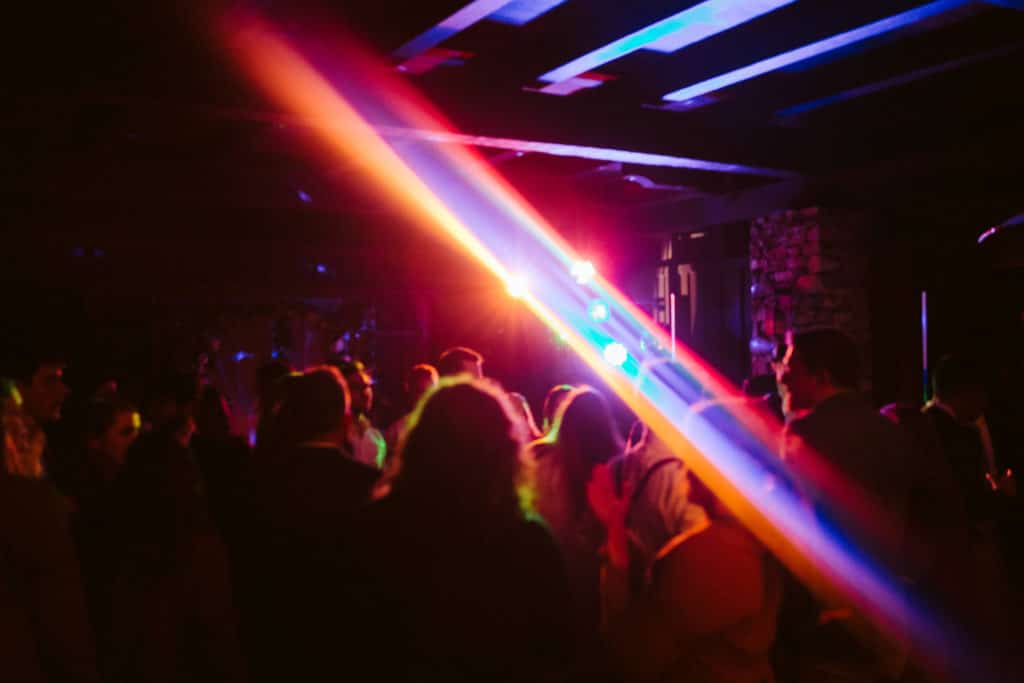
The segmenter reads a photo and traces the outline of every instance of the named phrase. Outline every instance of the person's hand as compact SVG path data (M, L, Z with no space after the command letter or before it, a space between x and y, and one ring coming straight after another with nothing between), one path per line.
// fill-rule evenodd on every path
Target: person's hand
M627 500L625 496L620 497L616 494L614 482L610 467L605 464L599 464L593 468L590 479L587 485L587 496L590 506L598 520L607 528L624 527L626 514Z
M986 474L986 478L993 491L1009 496L1015 496L1017 492L1017 484L1011 469L1006 469L1004 473L995 477L990 474Z
M629 560L628 539L626 529L626 516L632 488L628 486L621 497L616 494L612 472L608 465L602 464L594 467L587 488L588 501L595 515L607 530L607 543L605 549L608 559L612 566L622 569L628 567Z

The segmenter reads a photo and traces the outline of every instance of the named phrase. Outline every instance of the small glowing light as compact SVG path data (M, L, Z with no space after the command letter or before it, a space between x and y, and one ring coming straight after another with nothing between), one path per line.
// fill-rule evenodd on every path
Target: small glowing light
M621 343L613 342L603 348L603 356L606 361L617 367L622 366L628 358L628 351Z
M323 264L317 264L316 267L316 272L322 274L327 272L327 267Z
M302 202L309 203L312 201L312 197L307 193L301 189L296 192L298 197Z
M599 300L595 300L589 307L589 313L592 319L598 322L606 322L610 317L610 312L607 304L603 301Z
M252 354L245 351L240 351L235 354L234 358L236 362L240 362L247 359L252 357Z
M691 240L692 239L700 239L706 236L704 232L694 232L689 234Z
M596 269L592 262L588 260L586 261L578 261L574 263L571 269L571 273L575 280L580 284L587 284L593 279L596 274Z
M518 299L523 298L527 293L527 281L524 275L520 274L514 274L509 277L506 284L508 294L512 297Z

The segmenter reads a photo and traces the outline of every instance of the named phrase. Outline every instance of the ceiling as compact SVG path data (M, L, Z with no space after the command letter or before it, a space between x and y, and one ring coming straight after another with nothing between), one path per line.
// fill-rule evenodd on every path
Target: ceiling
M1017 98L1024 66L1024 1L963 2L958 0L705 0L562 0L441 0L304 3L255 2L282 23L327 17L367 41L431 99L499 171L544 205L565 196L627 215L630 228L657 231L735 220L807 199L824 188L844 201L930 206L940 216L955 202L960 223L984 227L1018 212L1018 162L1024 149L1024 127ZM3 188L6 209L43 225L65 224L71 212L95 229L133 223L150 208L250 212L243 228L226 219L224 230L273 231L283 222L317 224L324 214L385 215L389 212L350 167L326 165L309 154L307 132L250 89L206 31L209 14L178 3L101 2L64 8L22 8L21 39L7 45L5 85L15 96L0 114L7 152Z

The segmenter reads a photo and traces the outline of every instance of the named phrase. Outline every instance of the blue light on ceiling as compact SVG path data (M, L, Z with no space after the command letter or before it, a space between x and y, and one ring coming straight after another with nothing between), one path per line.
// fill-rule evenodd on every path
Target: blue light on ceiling
M539 80L547 82L560 82L578 76L640 49L648 49L667 53L679 50L791 3L796 0L706 0L706 1L629 34L552 70L540 76Z
M780 54L686 87L678 89L663 96L663 100L671 102L683 102L794 64L921 21L966 4L967 0L938 0L915 8Z
M491 19L505 24L521 25L529 22L564 2L564 0L474 0L426 31L412 39L393 52L396 57L408 59L438 45L447 39L465 30L484 19Z
M524 25L565 2L565 0L512 0L491 15L487 18L498 22L519 26Z
M474 0L433 27L408 42L395 51L395 56L402 58L410 58L426 50L439 44L448 38L470 27L507 4L509 0Z

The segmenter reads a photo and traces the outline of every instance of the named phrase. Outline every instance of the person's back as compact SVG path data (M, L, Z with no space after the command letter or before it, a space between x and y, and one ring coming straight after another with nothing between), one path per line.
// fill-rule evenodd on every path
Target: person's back
M342 452L348 416L348 396L340 377L334 369L318 368L297 379L281 407L280 432L273 447L258 450L250 462L231 535L233 568L243 621L243 634L254 677L259 680L324 680L337 677L344 669L344 660L338 656L337 609L340 588L338 573L342 547L350 518L369 498L379 472L350 459Z
M498 389L477 381L448 379L422 405L422 415L415 416L390 495L370 506L352 527L359 542L351 549L349 574L351 633L358 633L357 674L389 680L500 681L542 680L564 668L568 640L569 598L557 548L543 526L523 515L515 490L521 437L513 435L514 421L505 398Z
M161 429L140 439L132 448L112 487L103 534L110 554L105 563L110 600L104 634L106 675L111 681L164 680L226 681L247 679L238 638L238 624L225 547L211 520L203 492L201 476L189 450L173 432Z
M422 507L397 494L375 504L356 520L354 533L364 541L356 547L359 580L353 583L365 608L355 612L364 617L350 627L372 642L361 651L365 668L386 680L485 681L523 681L541 677L563 664L568 640L568 593L556 544L540 523L514 519L501 526L476 524L459 512L458 516L425 513Z
M782 595L782 576L774 559L734 518L719 515L704 528L674 544L665 547L654 564L649 591L630 608L611 635L624 675L631 680L657 680L693 683L760 683L773 680L772 649L775 640L777 615Z
M54 484L41 476L40 450L31 448L29 430L23 419L21 396L12 382L0 378L0 675L4 680L34 682L54 681L85 682L98 680L94 644L88 623L78 564L70 534L66 507Z
M904 519L908 489L908 467L910 450L908 437L895 425L878 414L864 398L854 392L844 392L823 401L810 413L791 422L787 428L787 458L798 473L809 475L821 501L836 502L844 495L838 490L851 482L878 503L882 504L898 524ZM823 460L814 464L802 458L806 456L819 456ZM794 444L795 436L810 450L806 452Z
M878 414L856 390L859 379L858 349L849 338L834 329L795 334L778 373L781 387L785 390L785 413L796 416L785 429L783 457L823 524L840 533L893 572L904 575L907 543L905 535L912 455L909 439L898 427ZM799 680L830 680L828 676L844 676L843 680L864 681L897 674L905 664L905 642L891 642L848 606L817 602L794 580L789 581L780 621L781 661L785 674ZM837 614L850 615L839 619L825 616Z
M97 681L95 655L81 588L78 567L62 502L54 486L48 481L23 478L0 473L0 666L2 679L14 681Z

